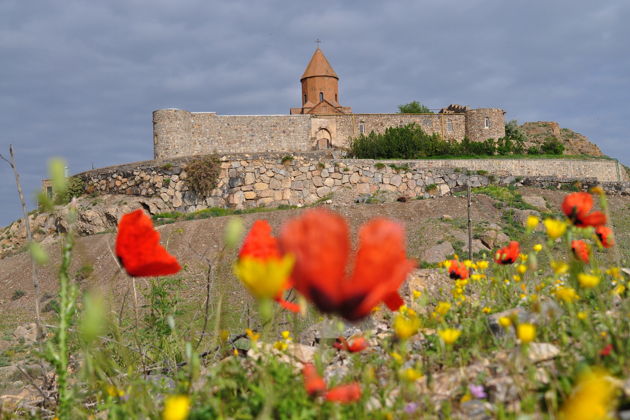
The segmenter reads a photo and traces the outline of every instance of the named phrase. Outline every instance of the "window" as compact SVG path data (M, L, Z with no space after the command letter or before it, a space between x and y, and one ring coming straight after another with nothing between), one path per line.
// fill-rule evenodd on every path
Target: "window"
M324 100L324 93L322 92L320 92L320 102Z
M490 119L489 117L485 117L484 122L484 128L490 128Z
M46 193L48 198L52 198L53 196L53 190L52 186L47 186L46 189Z
M338 96L339 95L335 94L335 102L338 102Z
M307 101L307 96L308 95L304 94L304 103L308 102Z
M365 125L364 123L360 123L359 126L359 130L360 134L364 134L365 132Z
M453 126L452 121L447 121L447 131L448 133L452 133L453 131Z

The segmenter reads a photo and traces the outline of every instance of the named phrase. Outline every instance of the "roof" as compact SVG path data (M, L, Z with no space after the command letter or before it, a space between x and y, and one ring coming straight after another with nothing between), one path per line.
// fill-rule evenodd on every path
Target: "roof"
M328 61L321 50L317 48L314 53L305 70L300 80L310 77L319 76L326 76L333 77L338 79L338 77Z

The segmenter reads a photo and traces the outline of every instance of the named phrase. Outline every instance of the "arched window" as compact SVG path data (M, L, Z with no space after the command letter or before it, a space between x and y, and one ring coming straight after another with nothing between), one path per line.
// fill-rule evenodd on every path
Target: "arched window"
M320 102L324 100L324 93L322 92L320 92Z

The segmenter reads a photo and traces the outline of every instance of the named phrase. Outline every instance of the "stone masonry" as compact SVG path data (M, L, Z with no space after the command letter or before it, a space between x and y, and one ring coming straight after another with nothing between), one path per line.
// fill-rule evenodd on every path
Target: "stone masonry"
M580 180L587 183L608 182L619 183L615 190L621 193L630 193L627 175L618 173L617 161L607 160L527 159L453 160L382 161L366 160L333 159L323 154L282 155L269 153L258 155L233 155L221 157L221 173L217 187L209 197L197 197L186 185L186 162L191 159L175 159L169 162L152 161L88 171L77 175L84 179L88 193L105 194L122 194L150 197L160 197L169 207L188 212L211 207L249 208L262 206L307 205L326 200L334 194L341 192L356 199L382 194L392 199L425 197L449 194L458 189L463 189L469 181L474 188L493 182L504 183L515 182L517 177L531 185L553 185Z

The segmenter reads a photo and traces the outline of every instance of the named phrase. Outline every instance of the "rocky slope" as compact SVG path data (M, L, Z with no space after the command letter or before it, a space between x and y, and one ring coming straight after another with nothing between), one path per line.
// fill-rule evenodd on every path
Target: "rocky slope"
M526 148L528 147L542 144L547 137L554 137L561 141L565 147L564 154L571 155L605 156L596 144L592 143L588 138L567 128L561 128L557 122L546 122L540 121L538 122L526 122L520 126L527 137Z

